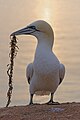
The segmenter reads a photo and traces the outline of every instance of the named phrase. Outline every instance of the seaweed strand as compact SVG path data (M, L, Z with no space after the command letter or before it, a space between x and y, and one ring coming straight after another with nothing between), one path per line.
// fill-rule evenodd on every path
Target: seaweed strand
M11 48L10 51L9 56L10 60L10 64L7 65L8 68L7 73L7 74L9 78L9 84L8 82L9 88L7 94L8 101L7 102L6 107L8 107L11 101L12 92L13 88L13 82L12 84L13 76L13 71L14 63L14 59L16 56L19 48L18 47L16 44L17 44L17 41L16 36L14 36L11 38L10 47Z

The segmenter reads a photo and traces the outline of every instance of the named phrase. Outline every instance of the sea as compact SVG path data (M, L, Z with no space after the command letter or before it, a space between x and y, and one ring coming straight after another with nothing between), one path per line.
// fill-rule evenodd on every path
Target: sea
M52 27L54 32L54 40L53 51L56 55L62 64L63 63L65 66L65 71L66 69L65 77L62 83L58 88L54 95L54 101L57 101L61 103L70 102L80 102L80 0L28 0L21 0L23 1L17 0L0 0L0 107L5 107L7 102L8 80L7 70L7 66L10 62L9 54L10 52L10 34L15 31L24 27L25 27L34 21L39 20L44 20L49 23ZM18 53L14 61L13 80L13 89L10 106L24 105L28 104L30 99L29 90L29 84L27 83L26 74L26 68L29 63L33 62L37 43L37 39L35 37L31 36L21 35L23 36L17 36L18 42L17 44L19 48ZM41 103L43 103L47 102L50 98L50 96L34 96L34 102Z

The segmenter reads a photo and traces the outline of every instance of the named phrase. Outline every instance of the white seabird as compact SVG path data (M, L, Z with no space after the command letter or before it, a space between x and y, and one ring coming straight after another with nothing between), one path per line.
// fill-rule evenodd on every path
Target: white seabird
M27 35L29 35L27 34L32 35L36 37L38 41L37 47L36 49L33 63L31 63L28 65L26 73L28 82L30 85L30 104L33 104L33 95L36 94L41 95L45 95L51 93L51 97L49 102L47 103L50 104L55 104L55 102L53 100L53 96L58 86L59 86L63 79L65 74L65 68L63 64L61 63L60 62L53 52L52 53L52 49L54 41L54 34L52 29L50 25L46 22L42 20L40 20L33 22L33 23L26 27L15 32L11 34L11 36L18 35L22 35L22 34Z

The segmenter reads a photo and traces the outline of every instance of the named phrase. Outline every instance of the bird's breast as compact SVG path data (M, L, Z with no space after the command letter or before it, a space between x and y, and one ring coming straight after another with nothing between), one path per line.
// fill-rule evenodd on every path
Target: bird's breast
M37 75L44 76L53 76L54 73L55 75L57 71L58 73L59 67L59 62L57 58L53 53L49 51L50 52L40 52L42 53L38 52L40 53L36 54L34 61L34 70Z

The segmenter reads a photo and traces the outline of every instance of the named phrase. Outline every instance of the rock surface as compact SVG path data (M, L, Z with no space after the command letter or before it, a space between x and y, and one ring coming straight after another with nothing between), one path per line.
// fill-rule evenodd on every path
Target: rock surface
M20 106L16 106L5 108L0 108L0 120L80 120L80 103L63 103L59 105L44 105L46 104L38 105L34 105Z

